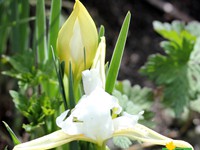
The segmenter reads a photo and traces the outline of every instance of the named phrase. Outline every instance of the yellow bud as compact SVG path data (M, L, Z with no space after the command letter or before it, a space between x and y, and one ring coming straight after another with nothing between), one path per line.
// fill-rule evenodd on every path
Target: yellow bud
M57 42L57 49L58 55L61 61L65 61L65 72L68 76L69 70L69 62L71 62L72 66L72 70L74 74L74 78L76 79L81 77L81 72L86 69L90 68L94 59L98 44L98 35L96 27L94 22L86 9L83 5L79 0L76 0L73 11L60 30L58 35Z

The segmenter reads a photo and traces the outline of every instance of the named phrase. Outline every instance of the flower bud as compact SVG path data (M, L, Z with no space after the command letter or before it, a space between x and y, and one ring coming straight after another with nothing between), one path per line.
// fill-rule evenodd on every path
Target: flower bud
M61 61L65 61L65 72L68 77L69 71L69 63L71 62L73 74L75 79L80 78L81 76L82 71L87 69L90 68L93 62L97 48L98 44L98 35L96 27L94 22L86 9L83 5L79 0L76 0L73 11L67 20L64 24L59 32L57 40L57 49L58 55Z

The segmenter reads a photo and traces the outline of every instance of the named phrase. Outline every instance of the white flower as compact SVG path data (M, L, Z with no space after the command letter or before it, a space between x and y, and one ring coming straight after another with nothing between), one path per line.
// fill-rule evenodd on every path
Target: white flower
M72 135L83 134L87 137L92 139L98 143L100 145L107 139L111 137L114 131L114 123L111 115L111 111L115 109L119 111L115 111L116 115L120 113L122 108L119 106L118 101L115 97L105 92L103 88L101 86L101 82L98 78L97 70L93 69L91 71L87 70L83 72L83 81L84 87L86 94L81 98L79 102L72 111L69 117L65 120L64 119L68 113L70 111L68 110L59 116L56 121L57 125L62 128L62 130L68 134ZM91 87L90 89L87 87Z
M83 72L84 77L83 78L84 87L86 94L82 96L79 102L72 111L68 110L61 114L56 120L57 125L62 129L60 130L40 138L31 141L26 143L20 144L14 147L14 150L37 150L54 148L69 142L76 140L82 140L91 142L99 145L100 146L104 144L108 139L117 136L125 136L131 139L154 144L165 145L171 141L178 147L185 147L194 148L188 143L183 141L171 139L159 134L152 130L138 123L137 124L138 120L143 113L143 111L137 115L131 115L127 113L123 113L122 116L117 117L113 118L112 116L120 115L122 111L117 99L113 96L105 92L105 91L101 86L101 80L98 80L99 76L95 76L97 70L93 69L91 71L87 70ZM88 87L90 84L93 89ZM66 116L70 113L69 117Z

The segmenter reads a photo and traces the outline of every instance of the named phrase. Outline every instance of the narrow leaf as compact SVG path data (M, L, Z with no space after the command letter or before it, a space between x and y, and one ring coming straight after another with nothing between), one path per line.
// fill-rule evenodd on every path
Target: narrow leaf
M101 25L99 31L99 36L98 40L99 44L101 40L102 35L103 37L105 33L105 29L103 25Z
M36 41L38 56L38 61L41 62L45 62L47 60L47 56L46 41L46 28L45 13L45 9L44 0L37 0L36 17Z
M74 108L75 107L75 103L74 88L73 75L71 61L69 64L69 94L70 108Z
M29 41L30 41L29 38L29 23L27 22L22 23L20 26L19 24L20 39L19 38L20 42L20 51L23 52L23 51L28 49ZM25 1L27 0L23 1L20 1L21 5L21 6L20 20L18 21L25 20L29 19L29 1Z
M56 71L57 76L59 83L59 88L62 96L65 109L66 110L68 109L68 105L67 103L65 91L63 81L63 77L64 73L65 63L63 62L62 61L60 65L59 63L59 68L57 67L57 63L58 61L55 56L54 52L53 47L51 47L52 49L52 53L54 64Z
M118 38L111 61L108 71L106 82L106 88L105 88L108 93L112 93L115 83L116 80L118 75L119 69L120 66L123 53L126 41L129 27L131 15L130 12L128 12L124 21Z
M57 37L59 30L60 18L61 4L61 0L52 0L51 4L51 8L50 23L49 31L48 42L48 51L50 51L51 47L52 46L55 51L56 47L56 43ZM53 58L52 57L51 55L53 54L50 52L49 53L49 59Z
M12 139L14 143L14 145L20 144L21 143L17 137L9 126L6 122L2 121L4 124Z

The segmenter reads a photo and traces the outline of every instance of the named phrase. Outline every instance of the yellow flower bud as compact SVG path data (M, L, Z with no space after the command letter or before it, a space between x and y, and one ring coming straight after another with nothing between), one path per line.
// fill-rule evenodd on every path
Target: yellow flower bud
M76 79L81 77L81 72L91 67L93 60L95 56L98 44L98 35L96 27L94 22L86 9L83 5L79 0L76 0L73 11L69 17L60 30L58 35L57 42L57 49L58 55L61 61L65 61L65 72L68 76L69 72L69 63L70 61L72 65L72 69L74 76L75 80Z

